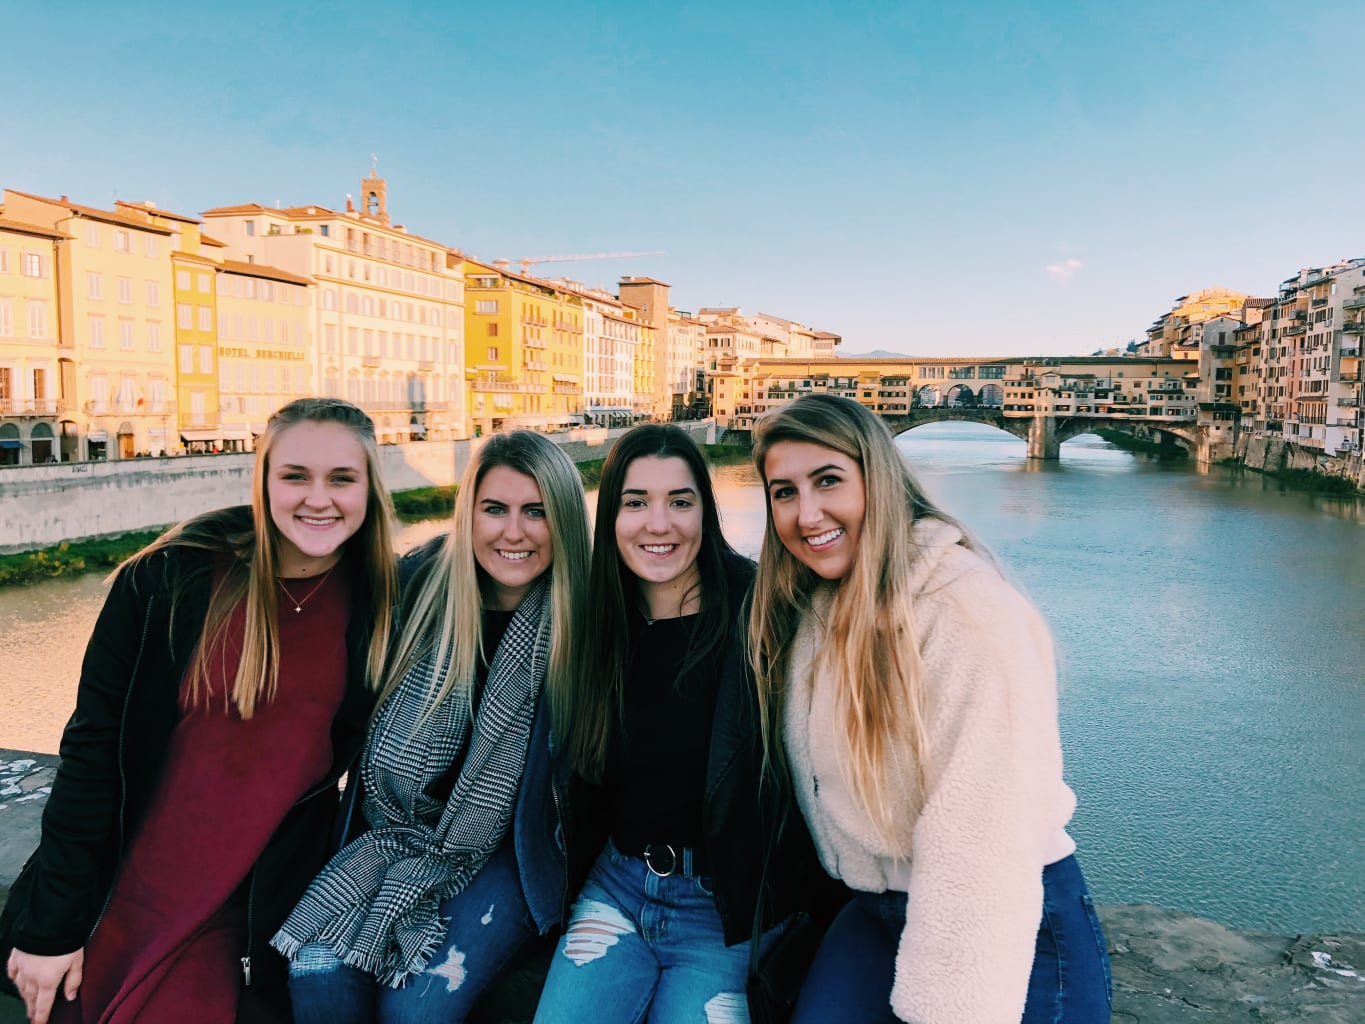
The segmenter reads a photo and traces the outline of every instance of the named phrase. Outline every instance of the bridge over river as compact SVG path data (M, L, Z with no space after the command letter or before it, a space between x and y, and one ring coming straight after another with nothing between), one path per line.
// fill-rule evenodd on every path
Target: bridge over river
M764 415L806 393L825 392L852 398L880 415L895 434L929 422L956 420L986 423L1027 441L1029 458L1056 459L1065 440L1102 429L1115 430L1161 444L1178 445L1206 463L1230 453L1238 409L1225 400L1214 400L1195 360L1127 357L971 357L835 358L722 360L712 375L714 408L719 425L742 434Z

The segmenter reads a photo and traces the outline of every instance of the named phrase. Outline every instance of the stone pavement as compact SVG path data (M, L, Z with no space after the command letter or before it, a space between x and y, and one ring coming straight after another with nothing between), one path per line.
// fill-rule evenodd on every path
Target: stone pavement
M1289 936L1229 928L1208 920L1147 905L1100 907L1112 959L1115 996L1113 1024L1363 1024L1365 1017L1365 935L1349 933ZM38 841L41 813L55 773L56 757L0 750L0 908L10 885ZM470 1024L528 1024L549 958L546 950L511 975L487 997ZM23 1024L24 1016L19 1002L0 996L0 1024Z

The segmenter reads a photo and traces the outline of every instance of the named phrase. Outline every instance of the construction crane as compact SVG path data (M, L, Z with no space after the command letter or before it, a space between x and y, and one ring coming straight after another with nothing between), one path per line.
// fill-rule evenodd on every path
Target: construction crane
M658 256L667 255L661 251L622 252L564 255L522 258L516 261L520 266L521 274L527 274L531 265L546 263L573 262L603 260Z

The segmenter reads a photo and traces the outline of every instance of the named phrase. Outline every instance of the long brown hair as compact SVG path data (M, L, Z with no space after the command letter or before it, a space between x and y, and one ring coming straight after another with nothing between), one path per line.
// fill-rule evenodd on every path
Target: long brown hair
M593 782L600 781L612 732L619 724L623 706L626 663L630 653L628 614L640 601L638 580L621 559L616 540L616 526L627 470L640 457L679 458L687 465L697 485L702 514L701 540L696 560L701 602L692 642L679 669L679 677L720 647L730 630L733 616L726 574L726 559L739 558L724 538L706 460L688 433L673 425L644 424L631 429L618 440L604 463L598 496L588 600L594 619L592 631L585 638L562 735L567 760L576 772Z
M760 419L754 433L754 463L764 481L768 516L753 595L749 639L762 713L761 730L766 759L784 761L780 733L791 646L803 616L812 613L811 595L820 588L822 580L787 550L775 529L767 486L765 459L774 445L784 441L812 443L847 456L860 466L865 494L865 513L857 555L849 574L836 584L824 643L817 653L817 670L836 679L836 707L850 751L845 771L851 790L882 833L890 832L890 813L876 781L899 752L891 748L892 737L909 735L916 769L922 768L927 745L924 717L924 685L915 632L913 597L908 584L917 548L911 531L915 520L929 516L955 522L931 503L901 456L887 427L871 412L854 400L812 393Z
M230 690L232 702L243 719L251 718L258 703L271 701L278 690L279 662L276 580L279 562L279 536L270 511L268 485L271 450L283 431L303 422L337 423L350 430L365 452L367 476L367 511L361 527L345 544L342 556L350 559L356 576L352 591L365 596L371 627L367 666L367 685L377 687L387 655L396 585L392 537L392 504L381 478L373 421L361 409L346 401L330 398L299 398L273 413L257 443L249 530L235 509L219 510L191 518L174 527L125 563L133 563L161 550L179 547L208 551L225 570L211 595L204 629L188 671L189 702L193 705L206 701L213 658L224 650L225 631L234 608L245 600L245 620L240 662ZM171 597L173 604L181 600L190 580L181 579Z

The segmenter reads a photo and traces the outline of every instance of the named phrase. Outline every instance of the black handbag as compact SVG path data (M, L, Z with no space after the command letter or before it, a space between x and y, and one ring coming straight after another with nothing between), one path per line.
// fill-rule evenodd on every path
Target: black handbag
M823 937L823 932L808 914L800 911L785 921L781 933L760 957L758 925L760 914L756 914L755 928L751 943L750 967L746 987L746 995L752 1024L786 1024L790 1017L807 972Z

